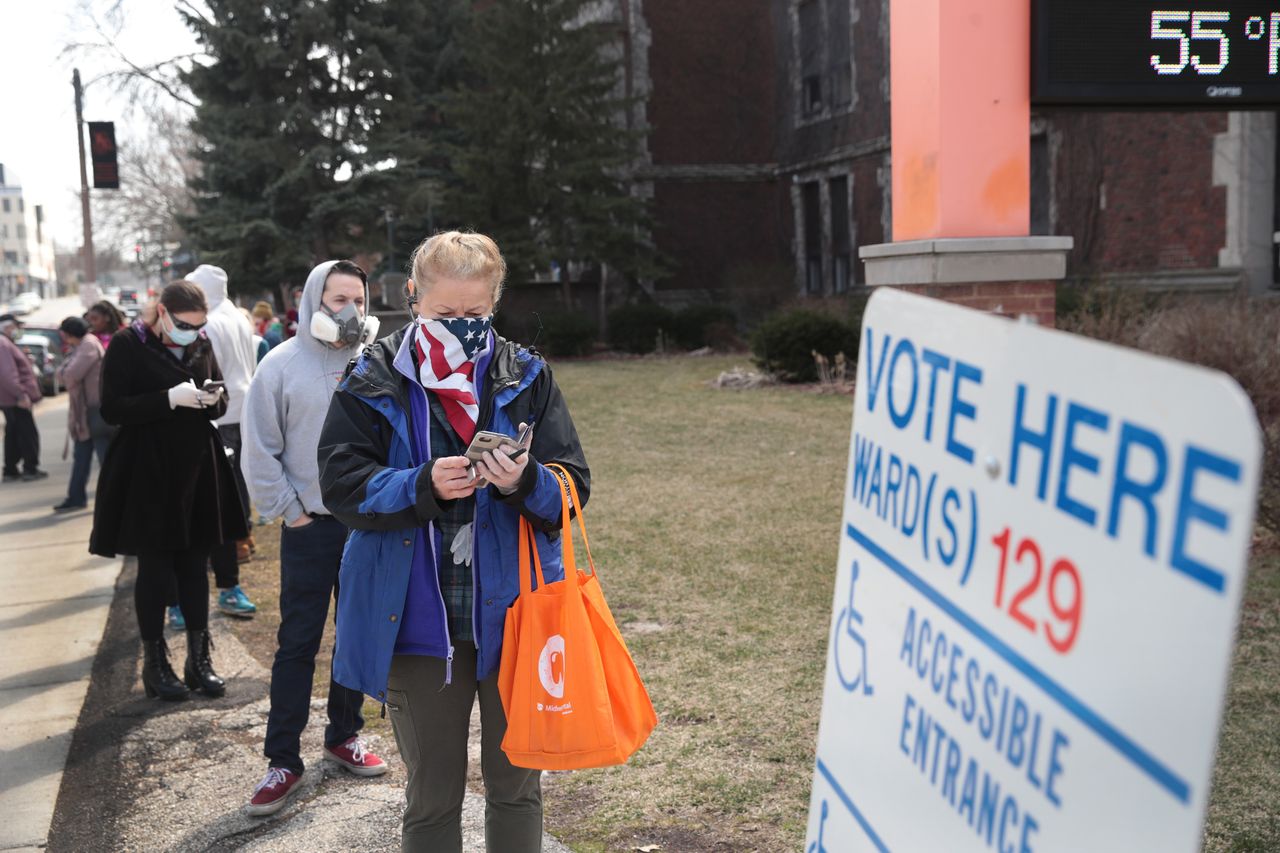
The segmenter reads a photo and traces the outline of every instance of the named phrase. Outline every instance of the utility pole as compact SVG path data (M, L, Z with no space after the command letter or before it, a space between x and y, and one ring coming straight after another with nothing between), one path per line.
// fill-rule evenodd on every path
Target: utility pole
M75 94L75 104L79 153L83 226L83 261L85 284L96 285L96 261L93 246L89 191L87 173L82 110L83 90L78 69L74 69L72 82Z

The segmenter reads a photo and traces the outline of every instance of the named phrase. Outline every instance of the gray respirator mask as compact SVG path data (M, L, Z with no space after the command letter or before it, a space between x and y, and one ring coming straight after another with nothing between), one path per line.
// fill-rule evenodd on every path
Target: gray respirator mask
M353 346L359 343L370 343L376 339L380 324L377 318L372 316L361 316L354 303L349 303L337 312L332 312L322 303L312 315L310 325L310 330L313 337L325 343L340 343L344 346Z

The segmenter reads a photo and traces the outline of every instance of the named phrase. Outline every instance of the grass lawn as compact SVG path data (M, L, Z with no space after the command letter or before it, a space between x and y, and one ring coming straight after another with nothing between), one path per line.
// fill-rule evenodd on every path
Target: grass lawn
M621 850L657 843L663 851L796 850L803 845L821 696L852 398L779 387L740 392L710 390L706 382L747 357L673 358L561 362L554 365L592 467L593 487L586 515L606 594L652 696L661 722L648 743L626 767L548 775L544 783L548 829L580 853ZM1211 851L1280 851L1280 547L1270 538L1256 548L1214 784L1205 849ZM236 625L253 652L268 665L274 649L278 583L276 528L259 528L259 558L245 567L246 586L263 611L257 620ZM323 694L331 636L318 665L316 697ZM365 709L375 731L391 732L371 702Z

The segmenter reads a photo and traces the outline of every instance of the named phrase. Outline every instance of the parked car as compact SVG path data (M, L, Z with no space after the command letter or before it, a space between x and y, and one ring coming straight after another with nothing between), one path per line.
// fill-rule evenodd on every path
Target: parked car
M38 336L48 340L56 368L60 368L70 353L64 344L59 330L55 327L49 327L25 325L22 329L23 336Z
M9 312L18 315L24 315L29 313L40 307L42 300L40 296L33 291L27 291L17 295L10 303L8 307Z
M26 354L31 362L43 394L47 396L55 396L60 389L56 372L57 367L53 350L47 338L39 335L25 335L17 340L17 344Z
M132 288L120 288L116 304L128 318L133 319L139 313L141 306L141 301L139 297L138 291Z

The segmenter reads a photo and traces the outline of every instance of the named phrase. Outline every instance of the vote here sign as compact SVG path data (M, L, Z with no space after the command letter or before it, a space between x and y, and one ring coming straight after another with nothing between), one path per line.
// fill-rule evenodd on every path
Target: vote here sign
M1260 462L1260 436L1252 408L1240 388L1223 374L890 290L881 290L868 303L863 327L820 729L805 851L1195 851L1199 844L1250 539Z

